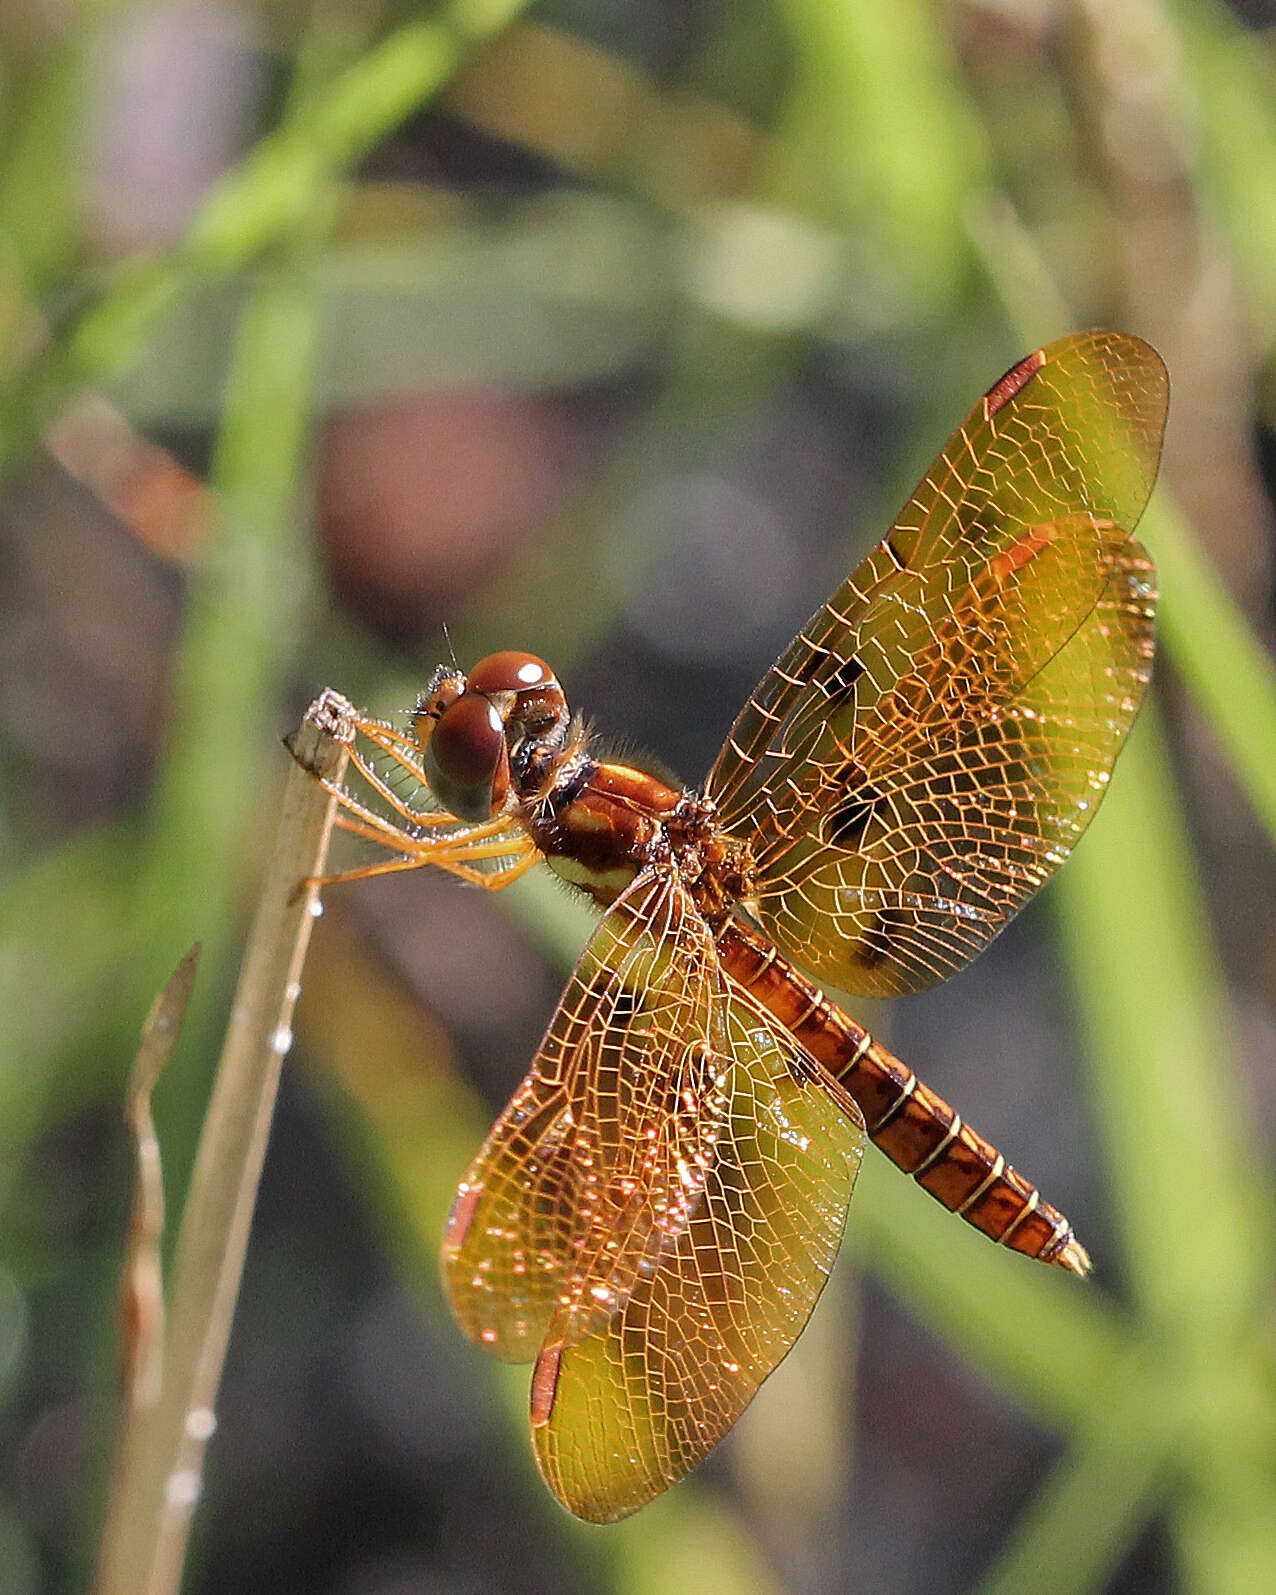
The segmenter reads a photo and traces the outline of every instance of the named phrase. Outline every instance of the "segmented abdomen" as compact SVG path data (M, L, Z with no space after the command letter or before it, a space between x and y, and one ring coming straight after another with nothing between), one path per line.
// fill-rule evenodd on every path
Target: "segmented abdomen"
M943 1099L919 1081L912 1071L827 998L816 985L787 962L767 939L733 919L718 934L718 952L728 973L794 1033L811 1054L828 1069L861 1108L869 1136L897 1166L915 1178L939 1202L999 1244L1081 1275L1090 1272L1090 1259L1065 1218Z

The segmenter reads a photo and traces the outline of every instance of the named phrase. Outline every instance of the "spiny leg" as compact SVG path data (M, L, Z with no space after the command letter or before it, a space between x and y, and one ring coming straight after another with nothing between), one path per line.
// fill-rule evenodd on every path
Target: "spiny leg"
M517 857L517 861L508 868L492 873L484 873L469 867L461 860L465 855L455 858L432 856L401 857L318 877L308 877L302 884L307 887L319 887L350 882L390 873L406 871L433 864L471 883L489 890L500 890L525 874L538 860L541 854L529 842L517 839L513 845L500 851L491 846L480 848L470 856L486 858L501 857Z
M495 816L487 821L467 826L445 811L419 813L409 807L356 749L350 748L352 762L376 792L415 828L449 824L460 828L447 835L417 836L368 806L343 787L320 776L320 784L340 805L333 824L349 833L396 852L397 858L309 879L305 884L317 886L351 881L433 865L489 890L502 888L525 874L541 855L529 838L513 829L518 821L509 814ZM407 739L378 723L358 721L355 726L423 786L425 773L382 736L410 746ZM471 867L476 860L515 859L509 867L487 873Z
M342 809L363 823L373 834L369 839L382 840L402 851L411 850L418 840L362 803L342 787L325 777L317 776L321 786L335 799ZM336 823L347 829L354 829L353 825L346 823L345 815L337 814ZM368 832L357 832L363 836Z
M356 730L388 751L391 751L391 745L395 744L415 754L420 754L420 745L414 738L398 730L386 722L355 717L354 725Z
M451 836L416 838L380 819L369 811L365 811L374 824L338 812L334 819L334 825L356 836L411 856L418 864L439 863L451 858L481 858L506 856L533 846L529 839L511 830L508 823L495 820L473 826Z
M524 857L508 868L494 873L482 873L460 864L447 863L440 866L455 875L486 890L502 890L528 872L541 858L540 851L530 846Z
M355 733L362 735L390 758L422 788L428 789L428 779L422 766L404 754L403 747L419 756L420 747L414 740L384 723L355 717L352 722ZM444 810L416 810L407 805L359 750L352 738L348 743L350 760L366 781L400 814L415 826L424 827L459 823L455 817ZM370 812L353 795L325 783L326 788L344 804L366 816Z
M436 841L414 837L358 800L344 788L324 777L316 777L325 790L336 799L340 806L375 831L382 837L390 840L397 849L411 851L419 847L428 847L488 839L506 832L516 821L509 815L499 816L481 824L468 827L452 836ZM460 824L453 815L444 817L454 824Z
M360 821L339 813L334 819L335 826L351 834L399 853L410 851L413 839L402 833L375 830Z
M437 810L418 811L410 807L356 749L350 748L351 761L363 777L395 811L415 825L424 827L458 823L456 817L441 809ZM427 785L424 772L392 750L378 744L423 787Z
M420 745L404 736L376 723L360 723L359 727L366 738L423 785L428 784L424 770L417 761L421 752Z
M321 876L305 877L302 883L305 888L315 888L347 883L390 873L406 871L422 867L428 861L420 858L405 858L401 857Z

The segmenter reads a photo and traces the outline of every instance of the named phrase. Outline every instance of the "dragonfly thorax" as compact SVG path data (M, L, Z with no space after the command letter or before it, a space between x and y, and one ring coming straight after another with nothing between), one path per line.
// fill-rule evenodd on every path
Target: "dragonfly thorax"
M524 824L554 872L606 907L649 865L664 863L674 870L706 919L715 924L726 918L737 902L746 902L752 897L753 873L749 848L722 829L713 802L693 790L671 786L652 773L628 764L598 762L583 756L565 768L542 802L524 813Z

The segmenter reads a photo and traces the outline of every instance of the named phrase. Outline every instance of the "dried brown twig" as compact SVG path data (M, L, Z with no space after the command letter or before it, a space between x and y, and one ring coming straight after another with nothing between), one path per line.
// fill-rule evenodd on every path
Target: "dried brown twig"
M138 1128L139 1194L125 1283L131 1299L141 1283L148 1306L142 1333L130 1346L129 1396L95 1585L96 1595L172 1595L179 1587L190 1521L201 1491L204 1451L215 1426L215 1402L236 1300L282 1062L292 1043L291 1021L307 945L318 907L317 891L299 884L323 872L335 804L313 776L339 782L345 767L349 704L327 692L314 703L288 744L295 761L285 788L279 827L241 972L180 1229L166 1334L158 1290L157 1150L149 1126L148 1091L168 1051L175 992L194 975L185 960L151 1011L130 1093L130 1118Z

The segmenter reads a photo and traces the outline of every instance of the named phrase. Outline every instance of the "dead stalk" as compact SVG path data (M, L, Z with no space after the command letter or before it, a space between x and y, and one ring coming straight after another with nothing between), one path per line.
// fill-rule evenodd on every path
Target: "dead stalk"
M339 783L347 756L348 704L326 692L312 706L289 744L295 760L287 778L278 832L246 953L201 1138L178 1241L159 1376L132 1381L95 1585L96 1595L177 1595L190 1523L201 1489L205 1446L215 1427L215 1406L283 1057L292 1043L291 1023L306 949L318 906L317 889L298 889L304 879L323 874L335 805L314 775ZM140 1059L135 1079L143 1092L154 1073ZM141 1099L136 1088L129 1099L135 1119ZM143 1231L154 1224L151 1208ZM157 1367L151 1349L146 1366Z

